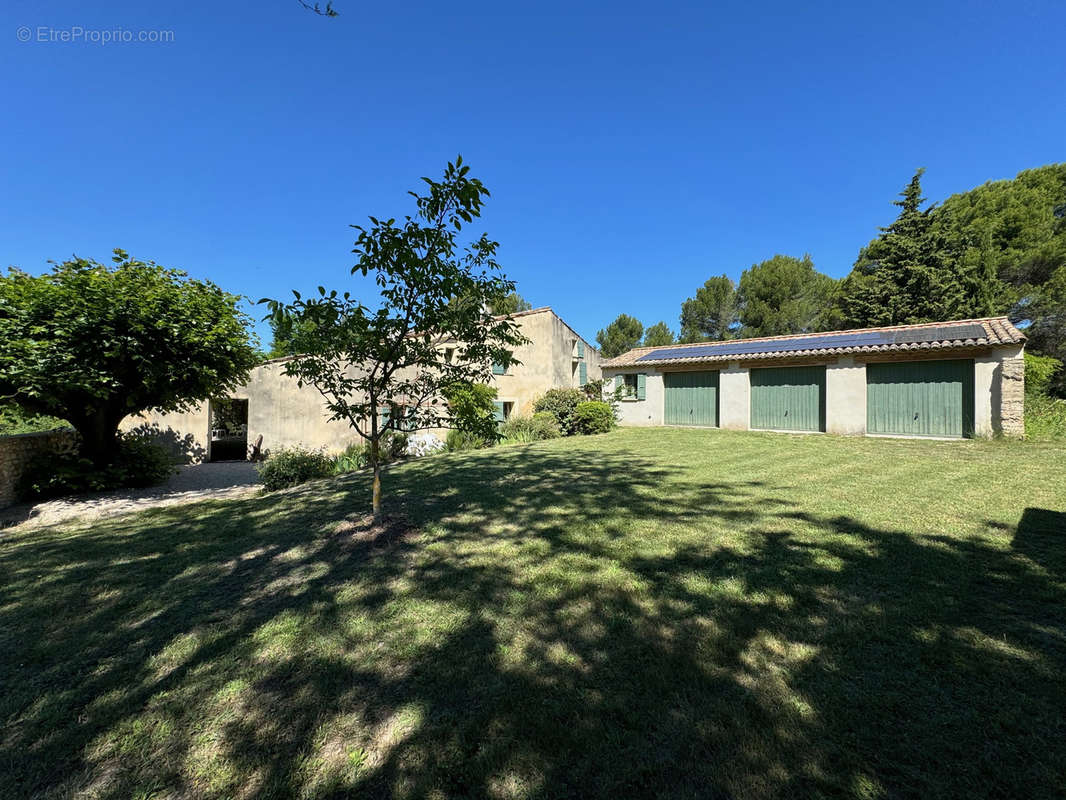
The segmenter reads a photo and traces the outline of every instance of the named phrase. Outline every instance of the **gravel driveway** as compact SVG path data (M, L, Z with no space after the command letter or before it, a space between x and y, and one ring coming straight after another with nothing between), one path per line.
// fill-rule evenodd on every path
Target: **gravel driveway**
M0 528L15 525L26 527L49 526L76 519L90 521L143 510L149 508L213 499L233 498L255 492L259 486L256 466L253 462L235 461L191 465L180 467L178 472L162 485L144 489L131 489L61 498L38 503L14 506L0 511Z

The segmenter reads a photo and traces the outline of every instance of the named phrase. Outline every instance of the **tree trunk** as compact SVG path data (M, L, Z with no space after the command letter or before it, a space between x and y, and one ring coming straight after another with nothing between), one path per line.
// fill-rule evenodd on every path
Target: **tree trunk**
M372 514L375 520L380 519L381 505L381 487L380 470L379 447L378 437L376 437L372 440L371 447L371 456L373 464Z
M111 416L105 410L101 409L91 413L82 418L70 420L81 438L80 454L97 466L103 466L113 462L117 454L118 446L117 436L118 422L112 421Z

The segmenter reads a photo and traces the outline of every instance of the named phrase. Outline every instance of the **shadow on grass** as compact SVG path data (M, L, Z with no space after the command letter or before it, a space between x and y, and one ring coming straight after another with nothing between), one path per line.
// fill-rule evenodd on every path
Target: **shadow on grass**
M364 517L370 499L360 477L244 501L165 510L60 537L27 534L2 543L0 796L88 795L105 798L158 794L182 796L562 797L1057 796L1066 782L1066 620L1061 513L1027 508L1009 551L988 541L873 528L854 518L812 514L788 489L761 481L695 481L691 473L637 456L515 447L484 454L426 459L388 472L389 517L378 527Z

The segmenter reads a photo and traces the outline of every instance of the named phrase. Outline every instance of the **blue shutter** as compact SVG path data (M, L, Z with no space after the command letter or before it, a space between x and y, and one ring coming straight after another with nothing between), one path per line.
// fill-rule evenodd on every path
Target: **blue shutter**
M614 375L614 387L617 392L623 386L624 380L622 375Z
M637 400L641 401L646 399L646 373L637 373Z
M577 356L579 359L584 357L585 354L584 343L580 338L577 342Z
M495 409L494 418L497 423L505 422L504 409L504 403L501 401L495 401L494 403Z
M503 365L494 362L492 366L492 373L495 375L505 375L505 369Z
M388 424L390 417L390 410L388 406L379 407L379 430L384 429Z
M587 372L587 364L585 361L581 361L579 365L579 385L584 386L588 383Z

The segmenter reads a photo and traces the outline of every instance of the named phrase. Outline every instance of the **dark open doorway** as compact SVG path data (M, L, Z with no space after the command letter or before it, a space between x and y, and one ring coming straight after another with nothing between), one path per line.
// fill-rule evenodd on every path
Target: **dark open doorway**
M248 432L248 400L227 398L210 401L210 440L209 461L245 460L247 456Z

